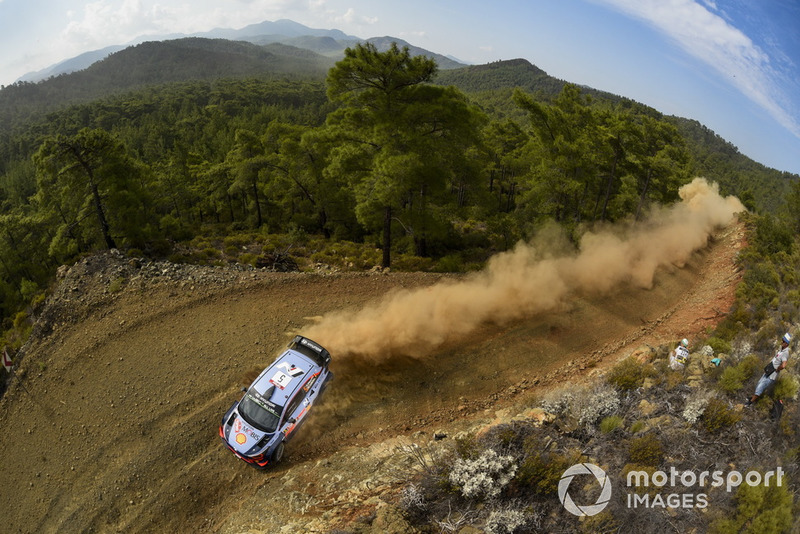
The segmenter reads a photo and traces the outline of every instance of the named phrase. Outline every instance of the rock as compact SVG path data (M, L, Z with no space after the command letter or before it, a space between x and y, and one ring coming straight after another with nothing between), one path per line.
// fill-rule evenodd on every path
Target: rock
M704 345L697 353L705 357L710 358L714 356L714 352L711 346L707 345Z
M650 402L646 399L642 399L638 406L639 411L645 416L649 416L655 412L659 407L655 404Z
M636 359L639 363L643 364L651 362L654 358L656 354L656 350L654 348L647 345L644 345L639 347L632 352L630 356Z
M376 517L372 523L370 532L376 534L415 534L419 532L416 528L412 527L405 519L401 510L396 506L384 503L376 509Z
M556 419L556 415L548 412L541 408L533 408L522 413L521 416L530 421L533 426L538 427L553 423Z

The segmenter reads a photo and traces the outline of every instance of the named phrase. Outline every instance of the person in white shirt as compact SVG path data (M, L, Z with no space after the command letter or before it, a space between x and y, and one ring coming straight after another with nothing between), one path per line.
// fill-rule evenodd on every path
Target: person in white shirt
M777 379L779 372L785 368L789 357L789 347L792 337L789 333L785 333L781 339L781 346L779 350L764 370L764 374L759 380L756 387L755 392L750 398L745 401L745 406L749 406L756 402L761 395L770 387L774 384Z
M680 342L678 346L670 353L670 359L669 364L671 369L676 370L683 370L689 358L688 343L688 339L684 338Z

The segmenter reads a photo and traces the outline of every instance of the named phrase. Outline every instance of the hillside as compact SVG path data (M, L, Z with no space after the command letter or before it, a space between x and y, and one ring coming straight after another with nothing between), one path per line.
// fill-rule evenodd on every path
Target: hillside
M20 83L0 89L0 134L8 135L12 131L23 126L27 120L38 120L45 114L74 104L90 102L138 89L184 81L257 78L264 79L309 79L322 80L335 61L310 51L278 43L260 46L245 42L219 39L186 38L161 42L146 42L114 53L84 70L62 75L37 83Z
M324 533L334 528L375 532L403 531L387 525L401 520L393 506L414 462L407 448L411 443L449 442L459 431L511 419L551 386L588 379L638 346L669 343L685 335L693 339L715 324L730 306L739 276L732 261L741 246L742 227L735 225L722 230L706 248L694 254L683 267L658 271L652 289L628 288L606 296L574 299L561 309L500 326L489 324L419 360L399 357L373 361L333 354L336 379L300 436L289 445L286 463L269 472L257 472L232 456L219 442L217 431L220 415L295 332L304 332L320 316L336 310L357 309L398 288L426 288L442 280L444 275L359 273L279 274L228 268L206 268L128 259L113 252L87 258L65 271L37 322L15 382L0 402L3 516L5 532L275 532L281 528Z

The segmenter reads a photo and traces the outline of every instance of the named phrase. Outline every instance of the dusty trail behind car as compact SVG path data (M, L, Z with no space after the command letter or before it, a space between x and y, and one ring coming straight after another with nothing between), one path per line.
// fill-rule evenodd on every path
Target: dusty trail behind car
M301 433L287 448L286 461L273 472L261 473L236 460L218 441L218 420L247 383L298 333L328 311L359 308L397 287L425 287L443 279L443 274L305 274L243 273L221 283L199 283L195 280L131 280L122 292L108 293L111 280L102 270L83 277L78 291L64 293L74 304L52 318L53 333L32 343L19 371L29 394L15 385L0 402L0 471L3 532L167 532L232 530L256 521L259 511L242 505L255 489L270 484L306 461L316 462L337 451L419 431L430 432L535 395L540 388L583 377L643 343L654 345L696 335L720 319L729 308L738 277L732 261L741 244L742 228L733 224L681 269L660 270L652 290L630 289L610 296L573 300L559 312L511 322L502 327L485 324L462 340L450 342L424 359L398 357L379 362L333 356L331 368L337 376ZM72 325L69 313L82 318Z

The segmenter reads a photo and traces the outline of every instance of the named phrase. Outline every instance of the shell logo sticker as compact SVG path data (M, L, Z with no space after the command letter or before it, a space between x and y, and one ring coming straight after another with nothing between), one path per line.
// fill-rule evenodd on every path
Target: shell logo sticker
M244 443L248 440L247 439L246 435L241 433L237 433L236 438L235 438L237 443L241 445L246 444Z

